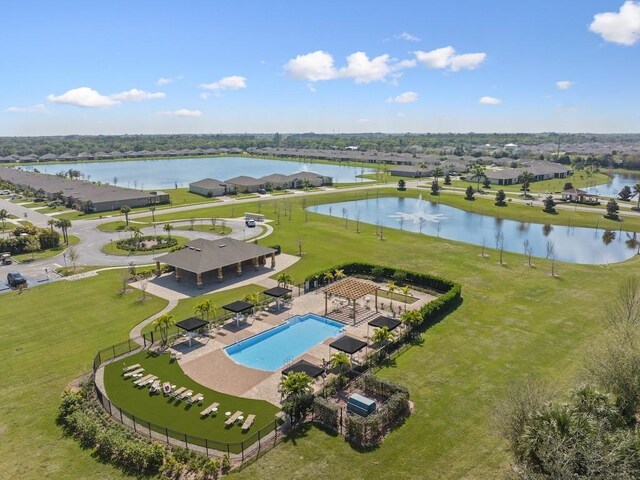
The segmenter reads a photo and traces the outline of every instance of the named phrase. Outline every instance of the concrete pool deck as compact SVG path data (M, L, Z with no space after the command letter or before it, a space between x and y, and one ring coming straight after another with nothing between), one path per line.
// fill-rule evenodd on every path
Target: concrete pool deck
M314 313L324 316L324 295L321 289L293 298L292 306L277 313L267 312L259 312L248 321L236 326L235 321L230 321L223 326L212 330L208 336L199 338L189 347L186 339L180 340L172 346L171 350L182 353L179 363L185 373L199 383L214 390L241 397L265 400L279 407L282 399L278 389L281 377L280 369L274 372L254 369L236 363L222 350L227 346L281 324L292 316ZM345 334L358 338L368 343L368 348L372 348L368 336L373 335L373 329L367 329L368 320L378 315L390 315L389 310L381 310L376 314L375 309L367 310L362 307L359 312L366 315L355 325L345 325ZM293 358L293 362L303 359L317 365L329 360L331 354L329 344L338 337L332 337L312 347L300 356ZM419 308L436 297L425 293L412 290L412 294L419 299L408 307L410 309ZM345 312L333 311L327 317L344 321ZM322 384L322 377L318 377L313 388L320 388ZM379 297L379 306L382 302L388 307L389 300ZM356 361L362 358L364 351L353 356ZM403 305L402 301L395 304Z

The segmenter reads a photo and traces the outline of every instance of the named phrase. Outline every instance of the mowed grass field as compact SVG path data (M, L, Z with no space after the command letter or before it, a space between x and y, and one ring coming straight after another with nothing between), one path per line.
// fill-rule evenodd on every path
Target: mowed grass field
M260 242L266 245L281 244L285 253L297 253L299 240L305 256L288 271L297 283L310 273L350 259L373 262L442 275L463 284L463 304L424 334L422 344L412 348L378 374L407 386L416 409L404 425L390 434L379 448L364 454L353 449L340 436L334 437L314 428L305 429L231 478L305 479L309 477L354 479L395 478L495 479L508 469L509 457L490 417L494 406L509 383L532 372L546 377L560 389L570 387L589 348L603 330L604 307L624 278L638 271L638 257L619 265L589 266L555 263L559 278L549 277L550 262L535 258L535 268L528 267L522 255L504 253L505 265L499 265L496 251L488 250L488 258L480 257L480 247L385 228L384 241L377 238L374 225L361 224L357 234L354 223L313 213L304 214L300 198L291 199L292 219L282 214L279 226L274 224L274 234ZM0 475L4 478L122 478L121 472L96 461L73 440L65 439L54 422L59 395L67 381L88 370L95 350L125 338L130 327L163 306L165 302L136 304L137 293L120 300L117 272L95 278L34 288L22 296L0 297L0 310L7 326L2 331L3 380L0 384L0 403L6 413L0 420ZM344 192L307 198L307 204L352 199L357 193ZM230 205L199 211L202 216L231 216ZM262 211L270 217L273 207L264 201ZM191 305L184 304L182 315L188 315ZM255 203L248 203L245 211L255 211ZM513 204L503 210L518 214ZM162 221L171 220L172 215L163 215ZM24 345L27 351L15 351Z

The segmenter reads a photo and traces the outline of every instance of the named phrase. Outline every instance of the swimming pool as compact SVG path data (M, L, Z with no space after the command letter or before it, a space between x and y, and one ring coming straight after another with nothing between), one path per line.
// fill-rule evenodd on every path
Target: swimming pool
M340 323L318 315L309 313L301 316L293 317L283 324L229 346L225 348L225 352L234 362L252 368L271 371L276 371L312 347L328 338L336 336L343 331L344 325Z

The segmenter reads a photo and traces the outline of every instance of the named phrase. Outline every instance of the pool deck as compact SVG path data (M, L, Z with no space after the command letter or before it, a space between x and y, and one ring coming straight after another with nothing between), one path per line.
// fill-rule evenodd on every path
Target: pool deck
M171 350L182 353L179 363L185 373L201 384L215 390L237 396L265 400L279 407L282 399L278 389L281 377L280 369L274 372L254 369L236 363L222 350L227 346L281 324L292 316L313 313L324 315L324 295L321 289L294 298L292 306L275 313L271 312L259 312L246 322L240 322L239 326L233 321L211 331L209 336L195 339L190 348L186 340L180 340L172 346ZM370 342L367 336L367 322L378 315L390 315L389 310L381 310L377 313L362 306L358 310L358 325L345 325L345 334ZM330 354L329 344L338 337L332 337L312 347L292 361L303 359L317 365L322 365L323 360L329 361ZM418 308L436 297L421 292L411 291L419 299L407 308L411 309ZM342 312L338 310L330 313L328 317L344 321L350 308ZM315 383L315 388L322 387L322 376ZM384 304L388 307L389 300L380 298ZM355 362L362 353L354 355ZM373 333L372 328L369 335Z

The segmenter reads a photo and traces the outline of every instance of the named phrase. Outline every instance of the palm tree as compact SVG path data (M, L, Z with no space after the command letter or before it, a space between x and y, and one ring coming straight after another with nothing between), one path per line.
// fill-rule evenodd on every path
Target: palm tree
M329 271L324 272L323 277L326 283L328 283L332 281L335 278L333 272Z
M639 209L640 209L640 183L638 183L634 185L633 188L634 195L637 195L637 204L636 208Z
M152 222L155 223L155 212L156 208L155 206L151 206L150 209L149 209L152 214Z
M437 187L438 184L438 178L442 176L443 174L443 172L441 168L440 167L436 167L433 171L432 175L434 178L434 180Z
M129 206L125 205L122 207L121 208L121 213L124 214L127 227L129 224L129 213L131 212L131 208Z
M399 286L400 290L404 296L404 300L405 312L406 310L406 309L408 301L408 297L410 289L411 288L407 285L401 287L400 288Z
M412 328L418 325L423 321L423 317L419 310L412 310L410 311L406 311L402 314L400 318L403 325L407 328Z
M195 305L194 310L194 314L198 315L204 320L209 321L210 314L216 311L217 307L210 299L206 299Z
M349 357L343 352L339 352L334 354L330 358L330 366L338 370L338 375L342 378L346 372L351 366L351 361Z
M51 232L53 233L53 229L56 224L56 220L52 218L47 221L47 223L50 227L51 228ZM1 211L0 214L1 216Z
M292 372L282 377L279 388L284 397L289 398L311 393L311 384L313 380L306 372Z
M387 289L389 293L390 303L390 308L394 307L393 306L393 294L397 291L398 287L395 283L395 282L392 281L387 284Z
M346 277L346 275L343 269L335 269L333 273L335 281Z
M56 221L55 226L58 228L60 228L63 234L63 238L67 246L69 242L68 237L68 230L71 226L71 221L67 219L61 219Z
M5 209L0 209L0 220L2 223L2 228L4 229L6 226L6 220L8 217L8 211Z
M290 275L285 273L282 273L276 278L278 285L286 288L288 285L293 284L293 280L291 276Z
M524 196L527 197L530 182L534 180L535 178L533 174L530 172L526 171L522 173L520 177L520 181L522 181L523 185Z
M371 338L374 343L381 343L385 345L395 338L394 332L391 332L387 326L383 326L382 328L376 329Z
M171 240L171 229L172 231L174 227L169 223L168 223L164 225L163 230L167 232L169 240L170 238Z
M155 331L159 331L161 336L161 340L162 346L166 346L168 339L168 333L171 326L175 324L174 317L169 314L164 314L153 321L152 326Z
M476 191L479 191L479 187L481 179L486 178L485 169L485 167L481 164L474 164L471 170L472 174L472 177L475 177L477 182L477 186Z

